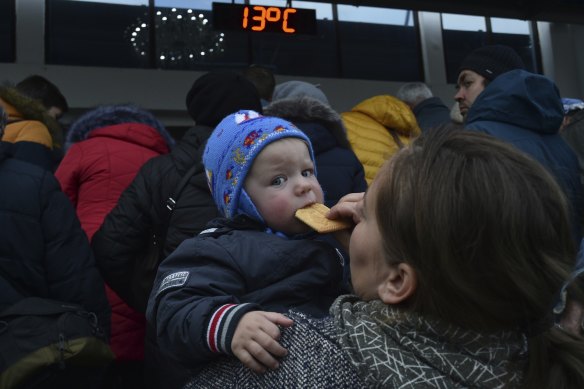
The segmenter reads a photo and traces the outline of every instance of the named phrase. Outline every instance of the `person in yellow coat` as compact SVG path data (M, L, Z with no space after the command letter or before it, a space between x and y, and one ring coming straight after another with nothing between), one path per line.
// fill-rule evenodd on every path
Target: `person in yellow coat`
M415 117L408 105L395 97L388 95L379 95L364 100L347 112L342 113L341 116L347 130L348 139L357 157L364 166L366 180L369 185L384 162L402 147L410 142L421 133Z
M41 102L25 95L13 87L5 86L0 86L0 105L4 110L8 117L6 128L1 140L13 144L12 153L15 158L35 164L51 171L55 169L57 162L53 156L62 146L63 136L62 129L59 124L49 113Z

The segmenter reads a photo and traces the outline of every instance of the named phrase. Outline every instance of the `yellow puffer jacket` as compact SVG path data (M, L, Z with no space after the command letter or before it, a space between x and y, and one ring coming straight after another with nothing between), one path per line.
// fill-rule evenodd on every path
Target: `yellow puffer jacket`
M393 135L404 145L408 144L421 133L415 117L410 108L400 100L390 95L380 95L364 100L349 111L341 114L344 123L347 130L348 138L356 155L364 166L367 183L370 184L382 164L400 148Z
M8 120L2 140L7 142L14 143L22 141L27 141L41 144L51 149L55 147L61 147L63 135L62 130L58 123L53 118L49 116L44 107L38 102L22 95L13 88L5 87L0 87L0 106L2 106L8 116Z

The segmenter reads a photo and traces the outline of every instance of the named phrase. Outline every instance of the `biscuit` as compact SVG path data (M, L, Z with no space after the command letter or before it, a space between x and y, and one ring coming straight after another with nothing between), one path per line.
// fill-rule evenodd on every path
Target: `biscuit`
M327 233L349 228L352 226L350 222L339 220L331 220L326 217L326 215L330 209L323 204L315 203L308 206L297 210L295 214L296 217L316 231L320 233Z

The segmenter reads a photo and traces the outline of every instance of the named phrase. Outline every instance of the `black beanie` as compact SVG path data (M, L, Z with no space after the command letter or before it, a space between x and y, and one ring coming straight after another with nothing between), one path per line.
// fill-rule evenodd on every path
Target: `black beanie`
M517 69L521 69L526 70L524 63L515 50L507 46L501 45L490 45L481 47L473 51L463 60L457 74L464 70L471 70L491 81L500 75L509 71Z
M243 109L252 110L262 113L262 109L261 102L257 91L254 85L241 75L235 72L227 71L212 71L200 77L196 80L186 96L186 105L189 115L192 117L196 124L214 127L225 117L230 114Z

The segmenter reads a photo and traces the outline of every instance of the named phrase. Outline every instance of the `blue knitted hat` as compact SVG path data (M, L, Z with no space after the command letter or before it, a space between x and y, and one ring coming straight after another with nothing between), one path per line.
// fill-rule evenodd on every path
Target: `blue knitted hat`
M280 118L263 116L255 111L247 110L241 110L226 117L217 125L207 142L203 156L203 162L205 167L208 183L216 205L225 217L231 218L239 214L245 214L261 222L263 219L243 187L248 173L255 159L266 146L275 141L285 138L298 138L306 142L313 163L314 159L312 146L307 136L299 129L291 123Z

